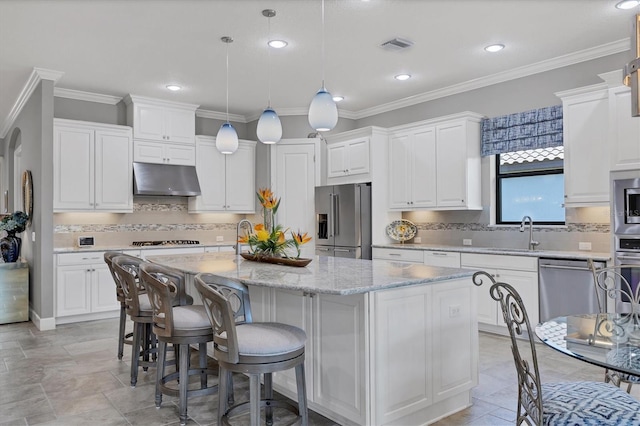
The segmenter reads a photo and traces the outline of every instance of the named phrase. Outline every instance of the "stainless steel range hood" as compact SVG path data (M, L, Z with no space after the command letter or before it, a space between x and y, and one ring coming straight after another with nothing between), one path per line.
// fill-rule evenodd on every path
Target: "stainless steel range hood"
M133 162L134 186L134 195L175 196L196 196L202 194L197 176L195 166L161 164L145 163Z

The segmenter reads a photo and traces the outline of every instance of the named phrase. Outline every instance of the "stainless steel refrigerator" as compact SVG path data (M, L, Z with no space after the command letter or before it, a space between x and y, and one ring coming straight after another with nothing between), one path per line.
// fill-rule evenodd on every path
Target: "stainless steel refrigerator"
M342 185L315 187L316 231L316 255L354 258L371 259L371 184L348 184Z

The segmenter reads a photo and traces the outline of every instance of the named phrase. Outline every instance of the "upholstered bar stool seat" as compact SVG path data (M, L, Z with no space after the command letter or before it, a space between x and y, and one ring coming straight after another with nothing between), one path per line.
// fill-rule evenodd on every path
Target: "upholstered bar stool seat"
M156 338L152 330L152 311L146 291L139 278L139 267L144 261L138 257L120 254L112 259L115 274L121 282L126 304L126 311L134 325L133 329L130 382L131 387L136 387L139 367L142 367L144 371L156 366Z
M113 251L109 251L104 254L104 261L108 266L115 283L117 300L120 304L119 331L117 356L119 360L122 360L124 351L124 344L130 345L132 344L133 332L125 334L126 326L126 305L124 293L122 289L122 286L114 272L112 263L112 259L117 256L122 255L122 253Z
M273 420L273 408L285 408L295 413L303 425L308 425L308 414L304 368L306 333L301 329L287 324L267 322L263 323L247 322L240 322L236 319L239 311L246 313L248 298L242 297L249 294L246 287L239 283L232 283L211 274L198 274L195 278L195 284L206 307L214 334L214 356L218 361L219 375L218 424L229 424L229 418L248 412L250 413L250 425L255 426L259 425L261 408L265 409L266 424L271 424ZM295 368L298 399L297 407L286 400L273 400L272 373ZM229 378L232 372L249 375L250 385L249 401L240 403L229 407L227 398ZM260 395L260 375L264 375L264 399Z
M140 277L148 293L153 312L153 330L158 339L158 362L155 400L157 408L161 407L162 395L179 396L179 415L181 426L187 423L187 399L191 397L213 394L218 390L218 385L208 386L208 376L217 374L215 370L207 368L207 342L213 342L213 332L204 305L175 305L177 300L184 300L185 277L180 271L150 263L143 263L140 267ZM177 371L167 373L165 369L167 347L168 343L178 347L177 356L178 360ZM198 344L199 364L197 368L190 366L190 345ZM189 383L189 376L200 376L199 386L195 387Z

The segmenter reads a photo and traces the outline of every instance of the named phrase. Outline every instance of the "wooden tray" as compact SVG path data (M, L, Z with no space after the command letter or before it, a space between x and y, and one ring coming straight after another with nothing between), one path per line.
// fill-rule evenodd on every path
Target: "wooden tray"
M261 256L247 253L241 253L240 255L247 260L265 263L278 264L289 266L299 267L303 267L309 264L313 260L307 258L293 259L289 258L279 257Z

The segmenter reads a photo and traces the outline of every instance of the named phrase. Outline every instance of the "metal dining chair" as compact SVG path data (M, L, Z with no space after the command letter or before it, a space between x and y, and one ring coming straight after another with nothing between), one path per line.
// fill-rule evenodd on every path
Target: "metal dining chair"
M265 418L268 425L273 424L273 408L284 408L298 415L298 419L303 426L308 425L308 413L304 367L306 334L302 329L282 323L264 322L252 322L248 289L242 284L206 273L202 273L195 276L195 285L205 305L214 335L214 356L218 362L219 370L218 425L229 424L229 418L248 412L250 413L250 425L258 426L260 418L260 409L265 408ZM272 373L287 370L295 367L298 402L297 407L287 401L273 399ZM232 372L248 374L250 384L249 401L230 406L225 395L233 389L228 389L229 377ZM260 397L260 375L264 376L264 398Z
M594 262L589 258L588 264L593 276L594 285L599 305L600 313L621 313L626 314L619 319L625 323L613 324L611 332L615 334L624 333L629 322L640 330L640 285L632 286L631 276L640 276L640 265L620 265L596 269ZM610 382L619 387L626 385L626 391L630 394L633 384L640 384L640 377L635 375L620 373L605 368L605 382ZM605 295L604 300L600 300L599 295L603 290ZM619 339L624 337L618 335Z
M518 377L518 402L516 424L538 425L640 425L640 402L619 388L610 383L583 381L548 383L542 384L539 372L536 348L531 325L522 298L510 284L496 281L492 275L484 271L474 273L472 280L475 285L479 286L486 282L490 284L490 294L493 299L499 302L505 323L509 332L514 360Z

